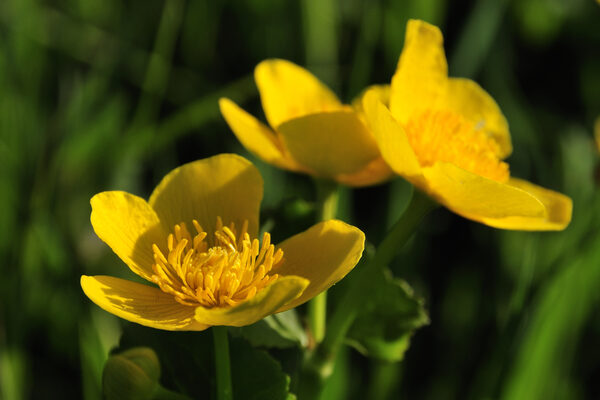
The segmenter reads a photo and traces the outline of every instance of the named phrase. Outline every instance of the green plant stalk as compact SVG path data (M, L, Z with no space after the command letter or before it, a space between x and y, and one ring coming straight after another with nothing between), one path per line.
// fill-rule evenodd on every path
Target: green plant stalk
M313 73L335 90L338 88L338 57L339 39L340 9L339 2L335 0L306 0L301 2L302 20L305 45L306 59L306 64Z
M215 358L216 379L217 387L217 400L233 400L233 395L231 377L230 359L227 327L223 326L213 326L212 329L214 342Z
M153 51L149 58L143 85L142 86L143 91L137 106L130 128L134 131L147 124L153 122L156 115L159 110L162 99L167 87L168 80L171 70L172 59L185 11L185 0L169 0L164 3L163 11L156 35L154 45Z
M318 215L319 221L326 221L335 218L337 209L339 194L338 186L336 182L325 180L316 180L317 193ZM327 292L325 291L312 299L308 304L308 314L309 324L315 344L321 343L325 335L326 325Z
M396 362L390 362L377 360L373 360L371 363L372 378L369 385L368 394L367 398L372 399L389 399L393 398L394 391L397 390L401 382L401 369L403 364Z
M349 329L356 317L362 296L357 295L365 290L370 290L371 278L378 270L387 266L394 257L412 235L422 219L426 215L438 205L426 195L415 189L413 195L407 208L403 214L390 230L378 247L373 258L357 268L357 275L352 281L351 285L342 298L330 321L324 340L317 347L307 362L306 368L319 376L323 383L332 370L336 355Z

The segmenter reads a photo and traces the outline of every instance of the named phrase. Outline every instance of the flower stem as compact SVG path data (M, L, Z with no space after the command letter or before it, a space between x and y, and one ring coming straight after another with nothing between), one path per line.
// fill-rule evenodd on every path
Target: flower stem
M436 207L436 203L416 189L407 208L401 217L394 225L378 247L372 259L355 269L358 276L353 278L350 286L342 298L330 321L324 340L319 344L308 361L308 368L325 380L332 370L332 364L346 334L356 317L360 306L360 302L363 297L360 293L369 289L372 279L380 269L388 265L397 253L410 238L424 216Z
M339 185L333 181L325 180L316 180L318 208L318 219L321 221L326 221L336 217L339 197Z
M312 299L308 304L308 312L309 324L315 343L320 343L323 339L325 335L326 321L327 293L328 292L324 291Z
M319 221L325 221L335 218L337 210L338 200L339 195L338 186L335 182L326 180L316 180L317 193L318 215ZM314 340L316 344L320 343L323 339L325 335L326 322L327 292L325 291L312 299L308 305L308 310L309 324Z
M223 326L213 326L212 329L214 342L215 358L216 379L217 385L217 400L232 400L233 396L230 367L230 362L228 336L227 327Z

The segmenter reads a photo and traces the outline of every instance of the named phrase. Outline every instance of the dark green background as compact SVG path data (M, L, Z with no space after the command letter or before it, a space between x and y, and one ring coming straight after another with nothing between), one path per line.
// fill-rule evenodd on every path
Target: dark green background
M599 295L600 273L600 200L597 169L599 159L592 140L593 121L600 115L600 6L594 0L491 0L469 1L418 0L410 1L376 0L238 1L2 0L0 10L0 398L100 398L100 371L109 350L117 343L123 322L99 309L84 296L79 285L80 274L133 275L94 234L89 223L89 197L102 190L125 190L146 197L164 174L179 164L223 152L237 152L256 162L266 180L262 219L277 241L308 227L313 221L314 188L309 178L278 171L245 152L218 113L217 98L226 95L263 118L251 70L264 58L281 57L309 68L348 102L368 84L389 82L402 47L406 19L421 18L440 26L444 34L451 75L474 78L494 96L509 120L515 151L509 159L512 174L569 194L575 202L572 226L560 233L523 233L498 231L463 219L442 209L431 214L393 266L394 274L407 280L425 300L432 324L417 331L403 364L385 364L367 360L354 351L343 355L344 363L329 392L358 398L463 399L583 399L600 397ZM364 230L369 241L376 244L405 205L407 185L398 180L382 186L343 192L340 216Z

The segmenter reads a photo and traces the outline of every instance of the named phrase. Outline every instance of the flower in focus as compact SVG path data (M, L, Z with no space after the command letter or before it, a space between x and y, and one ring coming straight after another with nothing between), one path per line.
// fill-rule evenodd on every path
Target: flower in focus
M457 214L493 227L518 230L562 230L570 223L572 209L571 199L561 194L510 176L508 164L503 161L512 151L508 125L496 102L476 83L467 79L448 77L442 34L438 28L422 21L410 20L407 26L405 44L390 86L378 86L368 89L361 99L365 117L377 140L382 156L393 170Z
M308 71L288 61L272 58L257 65L254 74L266 118L272 128L269 128L228 99L222 98L219 102L221 113L239 140L248 150L267 162L281 168L332 180L351 186L365 186L378 183L390 177L392 173L381 157L373 135L366 127L358 110L351 106L342 104L333 92Z
M347 274L360 259L364 246L364 235L359 229L336 220L322 222L278 245L271 244L270 234L264 233L260 242L257 237L259 208L263 193L263 181L256 168L248 161L236 155L225 154L183 165L166 175L147 201L126 192L114 191L98 193L91 200L92 209L91 222L96 233L125 262L132 271L153 285L147 285L109 276L82 276L81 285L86 295L100 307L124 319L154 328L168 330L203 330L214 325L242 326L254 323L268 315L296 307L327 289Z

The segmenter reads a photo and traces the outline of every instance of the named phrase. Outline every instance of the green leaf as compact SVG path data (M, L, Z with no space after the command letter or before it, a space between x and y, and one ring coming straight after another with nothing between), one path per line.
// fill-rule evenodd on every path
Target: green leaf
M502 387L502 399L584 398L584 396L573 396L573 370L577 367L576 354L580 351L587 351L585 346L580 348L585 334L585 324L590 318L594 318L600 298L597 284L600 279L600 234L592 235L580 244L578 255L570 260L542 285L536 295L529 312L522 314L522 332L516 355L507 370L507 376Z
M122 351L132 347L145 346L152 348L158 356L162 368L161 385L168 389L184 394L192 398L214 398L216 386L215 377L212 333L210 329L200 332L172 332L157 330L133 324L129 324L124 327L120 345L118 351ZM230 343L231 369L234 398L285 400L289 398L289 388L290 378L282 369L280 364L266 352L252 347L251 343L243 338L230 335Z
M429 323L429 319L423 305L423 300L415 296L412 289L405 281L393 278L387 270L374 278L373 285L359 315L351 327L347 337L347 343L363 354L368 356L387 361L401 361L410 344L410 338L416 329Z
M235 336L243 337L256 347L265 347L284 348L296 346L300 346L304 347L308 342L307 336L298 318L296 311L293 309L285 312L269 316L254 324L239 328L230 328L230 333Z
M288 399L290 379L288 375L283 372L280 364L265 351L253 348L246 340L233 338L231 341L231 364L234 398L238 399L259 400L284 400Z

